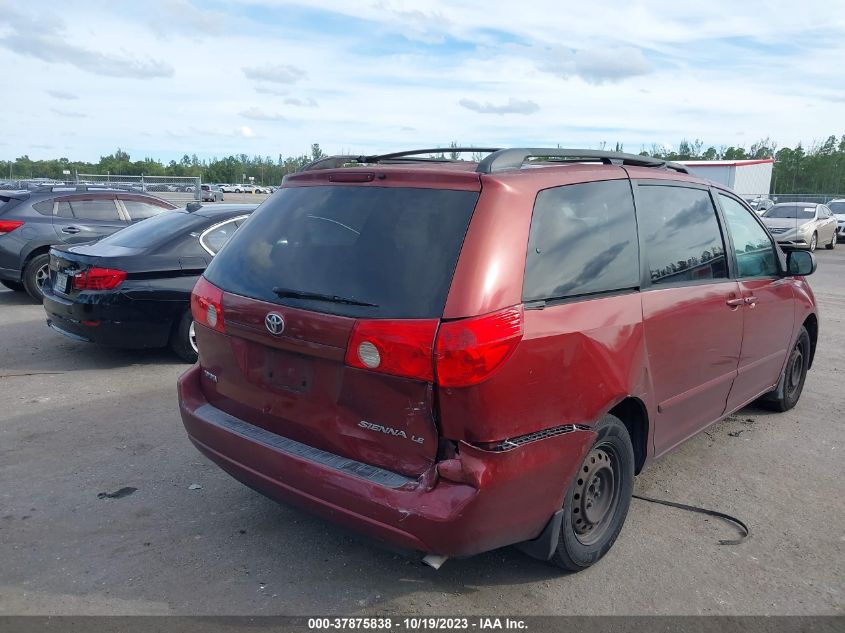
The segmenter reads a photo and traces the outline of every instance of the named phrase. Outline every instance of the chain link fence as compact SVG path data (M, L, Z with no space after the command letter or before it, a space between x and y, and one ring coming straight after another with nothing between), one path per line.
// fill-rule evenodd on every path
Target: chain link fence
M176 203L184 204L201 199L201 179L197 177L157 176L138 176L107 174L86 174L78 173L74 184L96 185L120 188L149 193Z
M845 193L837 194L795 194L768 193L749 196L744 196L746 200L750 200L768 199L776 203L805 202L819 204L825 204L835 199L845 199Z

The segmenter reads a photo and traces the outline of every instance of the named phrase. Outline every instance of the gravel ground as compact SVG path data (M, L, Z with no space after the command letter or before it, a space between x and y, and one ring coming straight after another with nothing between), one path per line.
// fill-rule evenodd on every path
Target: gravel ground
M718 545L718 539L735 537L735 529L715 519L635 500L619 542L602 562L580 574L564 575L509 548L462 560L450 560L437 572L292 508L279 505L242 486L199 455L186 438L177 411L175 379L186 368L164 351L132 352L104 349L65 339L45 328L43 310L18 293L0 291L0 614L435 614L844 614L845 507L842 482L845 367L845 244L834 252L819 251L819 271L811 279L822 315L819 351L798 407L789 413L776 415L750 407L705 431L650 467L635 483L639 493L717 509L739 516L750 525L754 536L738 546ZM101 496L126 488L132 492L115 498Z

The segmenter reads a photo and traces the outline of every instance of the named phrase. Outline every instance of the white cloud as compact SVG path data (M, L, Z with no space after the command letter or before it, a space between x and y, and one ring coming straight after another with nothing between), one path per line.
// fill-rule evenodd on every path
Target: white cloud
M264 81L283 84L291 84L295 83L306 76L306 72L295 66L283 64L246 67L242 69L245 76L249 79Z
M528 100L518 100L514 98L510 98L506 104L499 105L495 105L489 102L481 103L468 99L460 99L459 104L465 108L483 114L495 114L499 115L510 114L518 114L523 115L532 114L539 111L539 107L535 102Z
M250 127L246 126L241 126L235 130L235 136L240 136L244 138L250 139L255 137L255 133Z
M78 96L72 93L59 90L48 89L46 92L51 96L56 99L65 100L77 100Z
M601 84L607 82L615 82L652 72L653 68L640 49L627 46L623 47L585 49L574 51L557 49L551 52L551 60L539 62L541 69L563 78L577 76L592 84Z
M51 108L51 112L59 116L69 118L85 118L88 116L84 113L73 111L69 111L61 109L55 108Z
M242 117L254 120L265 121L285 121L286 119L284 116L278 113L266 112L256 107L252 107L239 113Z
M299 107L316 107L317 103L314 99L310 97L302 99L290 97L285 99L284 102L285 104Z

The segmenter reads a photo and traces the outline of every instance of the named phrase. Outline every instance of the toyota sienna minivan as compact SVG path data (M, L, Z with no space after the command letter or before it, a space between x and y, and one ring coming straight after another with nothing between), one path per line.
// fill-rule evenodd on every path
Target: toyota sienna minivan
M419 551L435 567L449 556L467 556L512 544L568 570L581 570L604 556L619 535L629 507L634 476L650 462L723 417L754 401L783 412L797 403L815 351L819 325L814 296L804 276L816 270L812 253L781 251L754 212L730 190L688 174L683 166L648 157L586 150L496 149L478 163L431 158L437 150L323 158L286 179L284 186L263 203L208 267L191 296L200 361L179 378L179 409L194 446L238 480L276 500L291 503L402 548Z

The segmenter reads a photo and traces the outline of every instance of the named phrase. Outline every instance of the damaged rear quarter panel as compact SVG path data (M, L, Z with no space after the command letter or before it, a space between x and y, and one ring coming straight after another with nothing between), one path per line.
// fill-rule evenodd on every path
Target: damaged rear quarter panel
M650 409L646 350L643 332L641 300L638 291L614 296L572 302L525 312L524 336L513 356L486 381L469 388L445 388L438 391L442 433L446 438L474 443L492 442L516 437L563 424L592 424L617 403L629 395L640 397Z

